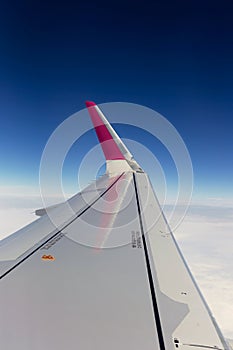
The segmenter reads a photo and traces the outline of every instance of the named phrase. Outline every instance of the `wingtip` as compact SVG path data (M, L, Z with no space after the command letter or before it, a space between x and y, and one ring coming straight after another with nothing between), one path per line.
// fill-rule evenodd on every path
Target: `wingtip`
M85 102L87 108L90 107L96 106L96 103L92 101L85 101Z

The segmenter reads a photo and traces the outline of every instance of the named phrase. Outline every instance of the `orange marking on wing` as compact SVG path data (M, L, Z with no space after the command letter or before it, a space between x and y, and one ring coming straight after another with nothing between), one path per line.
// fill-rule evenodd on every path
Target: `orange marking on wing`
M42 258L42 260L46 260L53 261L55 260L55 257L51 255L43 255Z

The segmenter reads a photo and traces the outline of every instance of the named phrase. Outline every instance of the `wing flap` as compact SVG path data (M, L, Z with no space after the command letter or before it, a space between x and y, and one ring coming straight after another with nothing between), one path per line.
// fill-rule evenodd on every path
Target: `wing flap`
M184 259L178 247L174 237L166 221L150 183L146 174L134 174L136 190L138 192L139 200L142 212L142 223L145 234L145 239L148 246L148 251L150 263L152 270L153 280L161 321L165 347L169 349L173 347L186 349L203 347L221 349L227 349L227 344L198 288Z

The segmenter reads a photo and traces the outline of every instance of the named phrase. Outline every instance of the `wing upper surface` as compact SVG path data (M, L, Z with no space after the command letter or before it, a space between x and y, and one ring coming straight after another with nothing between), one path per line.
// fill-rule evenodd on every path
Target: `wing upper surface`
M11 235L0 242L0 276L6 273L7 269L14 266L16 264L27 255L46 241L59 234L60 231L69 225L87 210L107 192L118 180L121 175L114 177L104 176L89 186L66 202L51 210L49 210L49 215L44 215L35 221Z
M49 208L47 212L36 221L0 242L0 273L1 277L0 304L0 347L5 350L23 350L49 348L58 350L69 349L113 349L175 350L208 349L228 350L227 345L183 258L157 200L147 176L138 165L97 106L89 103L88 107L107 160L107 174L63 204Z
M67 348L110 349L156 349L160 350L200 348L227 349L225 342L187 268L162 213L146 175L129 172L111 180L106 187L106 178L102 183L99 197L91 200L85 210L76 204L79 214L54 234L36 244L14 261L12 266L3 272L1 287L1 314L0 318L1 328L1 345L6 349L39 349L45 344L51 348L62 349ZM3 260L0 265L5 266Z
M3 349L40 349L45 346L54 349L131 349L141 348L149 350L160 348L152 304L149 283L145 269L145 259L141 240L140 227L132 172L117 178L100 199L91 204L87 210L61 230L57 241L54 236L44 242L25 258L14 268L4 274L1 282L0 317L0 342Z

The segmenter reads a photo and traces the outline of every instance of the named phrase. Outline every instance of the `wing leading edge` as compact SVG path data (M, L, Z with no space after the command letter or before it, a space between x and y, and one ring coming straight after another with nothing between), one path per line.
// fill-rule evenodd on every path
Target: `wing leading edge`
M36 221L0 243L1 296L0 301L0 344L2 349L40 349L45 346L54 349L133 349L183 350L200 349L229 349L183 258L172 233L165 219L147 175L142 170L126 147L107 121L100 109L92 101L86 104L107 161L107 173L95 183L73 197L67 202L48 210Z

